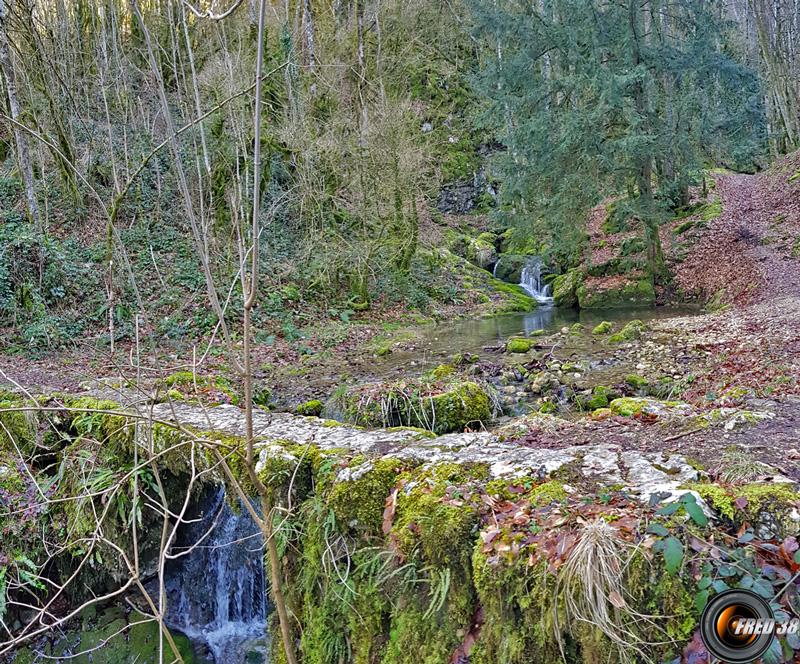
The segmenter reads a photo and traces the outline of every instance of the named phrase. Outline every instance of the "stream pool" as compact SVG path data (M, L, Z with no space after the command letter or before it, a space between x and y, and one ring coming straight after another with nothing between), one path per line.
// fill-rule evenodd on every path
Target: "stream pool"
M550 333L580 321L589 330L602 321L619 322L618 328L634 318L646 321L696 314L699 310L688 307L621 308L602 310L582 310L549 306L541 306L534 311L482 318L457 320L425 327L412 343L404 344L387 355L374 359L374 369L376 376L397 373L420 373L441 364L455 353L471 353L484 357L488 348L500 346L510 336L527 336L541 328Z

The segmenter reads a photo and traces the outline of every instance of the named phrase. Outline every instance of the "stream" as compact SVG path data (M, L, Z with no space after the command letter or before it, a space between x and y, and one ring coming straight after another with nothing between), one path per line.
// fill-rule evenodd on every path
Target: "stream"
M168 603L167 625L186 635L193 643L196 663L209 664L261 664L267 661L268 645L266 634L266 621L269 610L263 561L264 549L260 531L246 510L240 505L234 510L226 499L224 486L207 491L199 502L197 514L193 515L194 522L181 530L174 552L186 554L168 564L165 584Z
M269 610L263 562L263 542L256 526L244 509L233 510L225 499L223 488L207 492L199 503L194 522L181 531L177 552L202 539L200 545L169 565L167 572L168 625L189 637L195 647L196 661L205 664L237 663L258 664L267 661L269 645L265 632ZM366 382L418 375L449 360L456 353L472 353L484 360L497 360L497 351L510 336L529 336L538 329L550 333L580 321L588 330L606 319L620 327L632 319L651 320L697 313L693 308L624 308L608 310L584 310L555 308L549 304L547 291L539 291L540 306L535 311L484 318L462 320L417 328L413 340L399 344L385 356L371 358L360 377Z
M618 323L620 327L630 320L637 319L646 321L696 314L698 309L688 307L620 308L601 310L581 310L569 308L558 308L545 304L530 312L509 314L484 318L458 320L426 327L414 342L393 350L390 354L375 359L373 369L377 378L393 373L398 374L421 373L447 361L455 353L471 353L483 357L487 355L486 349L502 345L510 336L528 336L540 328L549 334L580 321L589 330L604 320Z

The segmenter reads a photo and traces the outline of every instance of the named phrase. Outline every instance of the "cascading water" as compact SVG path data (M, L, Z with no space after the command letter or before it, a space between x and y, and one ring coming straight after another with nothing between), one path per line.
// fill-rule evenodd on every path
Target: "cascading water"
M263 561L263 540L259 530L245 508L234 511L225 499L225 490L221 488L209 496L197 521L184 528L174 554L199 541L211 529L209 535L187 555L178 559L168 566L165 583L168 601L167 625L186 634L195 644L203 645L216 664L267 661L266 621L268 612Z
M540 303L545 304L553 303L553 299L550 295L550 286L542 284L541 272L542 270L542 263L540 257L530 257L522 270L519 285L535 299Z

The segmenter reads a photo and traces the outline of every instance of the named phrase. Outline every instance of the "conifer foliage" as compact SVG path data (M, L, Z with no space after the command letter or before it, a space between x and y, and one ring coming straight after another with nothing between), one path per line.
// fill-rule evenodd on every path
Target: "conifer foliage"
M504 148L495 162L502 185L502 215L521 224L539 223L567 243L578 241L587 209L611 192L628 192L617 208L624 218L639 218L647 243L649 265L656 278L665 273L658 229L667 211L688 204L688 190L703 165L723 162L737 168L750 169L764 142L765 126L757 75L729 55L727 24L717 16L712 5L696 0L626 0L619 2L588 0L554 0L547 2L520 2L516 0L472 0L476 36L485 48L477 85L489 101L486 114Z

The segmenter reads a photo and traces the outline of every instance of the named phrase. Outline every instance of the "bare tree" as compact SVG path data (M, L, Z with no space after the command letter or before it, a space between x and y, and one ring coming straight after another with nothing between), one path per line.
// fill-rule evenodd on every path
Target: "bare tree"
M18 123L20 119L20 106L17 93L15 70L9 47L8 26L8 13L5 0L0 0L0 66L2 70L8 102L10 117ZM13 130L16 147L16 158L25 191L28 215L32 223L38 226L39 222L39 214L35 191L28 139L24 132L15 124Z

